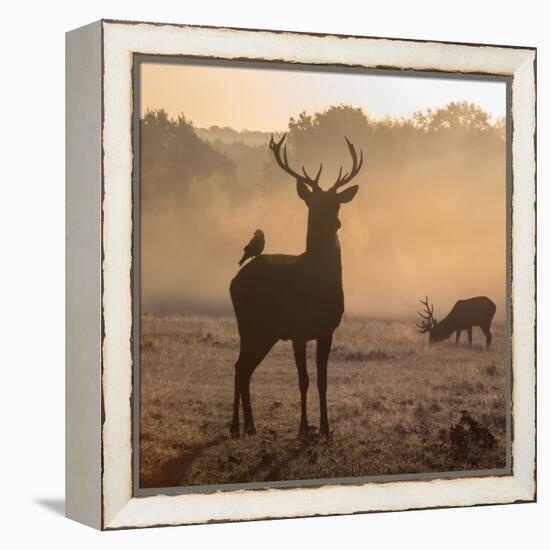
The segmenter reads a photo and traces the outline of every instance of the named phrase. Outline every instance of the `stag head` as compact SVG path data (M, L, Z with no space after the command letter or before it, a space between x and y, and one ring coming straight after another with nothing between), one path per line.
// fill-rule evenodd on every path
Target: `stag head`
M422 334L429 333L430 337L429 339L430 343L436 340L435 335L435 330L434 330L437 326L437 320L433 317L434 309L433 304L429 304L427 295L425 301L420 300L420 302L424 307L424 312L416 312L422 319L420 323L416 324L418 331Z
M338 176L334 184L327 190L320 189L319 182L323 167L321 163L315 176L311 177L302 165L302 173L298 173L290 167L288 160L285 140L286 132L279 141L275 141L272 134L269 146L278 165L288 174L296 180L297 194L308 206L310 213L310 222L316 226L324 228L328 233L335 233L341 226L338 216L340 205L351 201L355 196L358 190L358 185L354 185L340 192L338 190L349 183L359 172L363 163L363 154L360 150L359 158L353 144L345 138L352 160L352 167L350 171L342 174L344 169L340 168Z

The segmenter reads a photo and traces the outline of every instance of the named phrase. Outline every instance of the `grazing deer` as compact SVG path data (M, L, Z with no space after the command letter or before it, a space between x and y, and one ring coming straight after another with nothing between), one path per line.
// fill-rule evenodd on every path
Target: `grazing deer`
M496 305L488 298L484 296L457 301L450 312L442 321L438 322L433 315L434 310L433 303L430 308L427 296L425 301L419 300L425 307L424 313L417 312L422 319L421 323L416 325L420 333L429 333L429 343L436 342L449 338L453 332L456 332L456 344L458 344L462 330L466 330L468 334L469 343L472 344L472 328L476 326L480 327L486 337L486 347L489 348L492 340L492 335L490 329L491 323L496 310Z
M309 209L306 248L302 255L271 254L258 256L243 266L231 282L230 292L240 334L240 352L235 368L234 404L231 435L239 437L239 404L242 400L245 433L255 434L250 395L250 380L253 372L278 340L292 340L301 397L301 417L299 433L306 436L309 430L307 418L307 394L309 383L306 364L306 342L316 340L317 381L320 403L320 434L329 435L326 395L327 387L327 365L334 331L339 326L344 310L340 245L336 232L342 227L338 217L340 205L352 201L359 187L355 185L340 192L338 190L349 183L361 169L363 158L362 150L359 159L352 143L345 137L352 160L351 172L342 175L342 167L335 182L327 192L319 187L322 163L315 177L310 177L303 166L303 174L297 173L289 166L285 144L281 150L286 134L277 142L271 137L269 146L278 165L296 181L297 193Z

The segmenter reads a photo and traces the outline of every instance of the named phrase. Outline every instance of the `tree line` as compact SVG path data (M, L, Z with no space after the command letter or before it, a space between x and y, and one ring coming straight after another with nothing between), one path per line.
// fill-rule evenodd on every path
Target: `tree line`
M428 109L408 117L373 119L362 108L345 105L332 106L324 111L312 113L302 112L298 117L289 119L288 128L289 157L294 156L302 163L315 169L321 161L334 169L346 160L343 136L347 137L365 152L366 160L365 164L366 172L395 171L406 168L409 164L429 159L443 161L459 153L464 163L502 154L505 141L505 119L493 121L487 113L473 103L450 103L439 109ZM147 201L160 197L183 196L193 179L203 179L218 174L217 183L230 188L235 199L240 200L260 190L264 192L280 175L273 163L267 146L270 136L268 132L239 132L230 128L213 127L209 129L195 128L192 122L182 114L172 119L164 110L148 110L140 121L140 164L142 199Z

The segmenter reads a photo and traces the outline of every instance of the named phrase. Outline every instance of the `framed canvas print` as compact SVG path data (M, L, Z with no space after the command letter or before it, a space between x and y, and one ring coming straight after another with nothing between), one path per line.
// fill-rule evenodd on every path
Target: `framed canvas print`
M69 517L100 529L106 529L526 502L536 499L535 339L536 177L536 52L534 48L125 22L104 20L67 33L67 400L66 509Z

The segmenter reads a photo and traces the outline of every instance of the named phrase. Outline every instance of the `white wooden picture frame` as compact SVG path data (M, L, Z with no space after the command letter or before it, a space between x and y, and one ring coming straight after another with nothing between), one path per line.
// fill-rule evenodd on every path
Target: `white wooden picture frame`
M536 308L536 155L536 50L532 48L218 28L103 20L67 33L67 215L66 504L67 516L93 527L107 530L137 527L356 513L535 501L536 495L536 373L535 350ZM231 60L274 61L315 65L509 76L511 88L510 111L513 121L511 152L512 194L511 198L512 282L512 466L510 475L450 479L375 482L309 487L250 489L169 495L134 496L132 431L133 409L132 300L132 210L133 206L132 179L133 62L136 54L215 58Z

